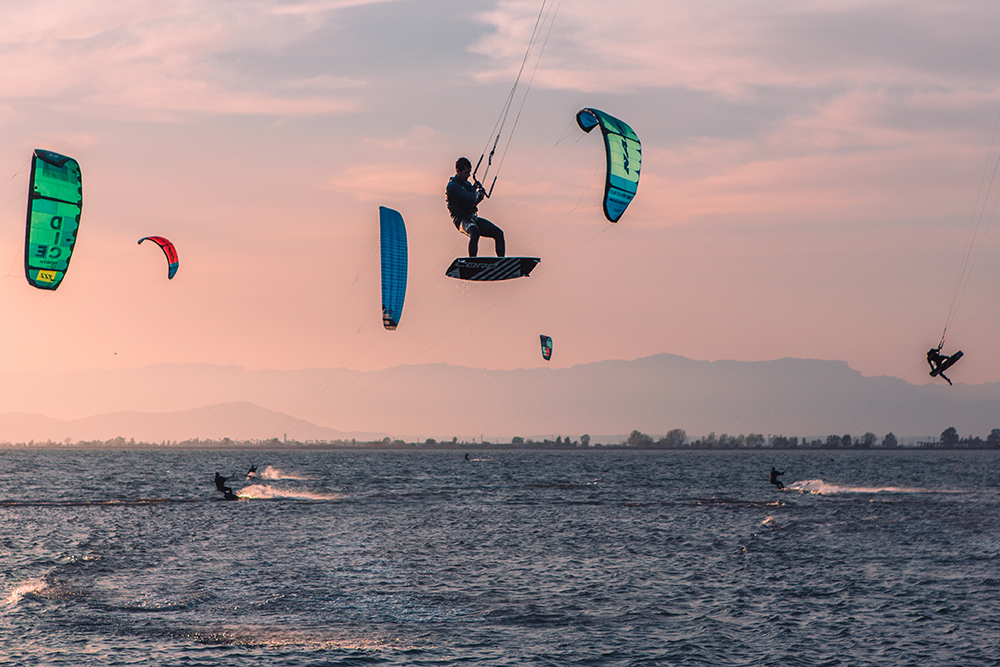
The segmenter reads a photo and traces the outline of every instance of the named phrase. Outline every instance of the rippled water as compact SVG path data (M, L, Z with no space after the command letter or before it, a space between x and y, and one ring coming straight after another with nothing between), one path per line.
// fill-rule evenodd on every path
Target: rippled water
M474 452L468 462L458 452L5 452L0 452L0 657L2 665L615 665L1000 665L1000 452ZM232 475L239 502L217 501L214 472ZM785 471L789 491L779 492L766 481L771 464ZM242 480L250 462L258 463L259 476Z

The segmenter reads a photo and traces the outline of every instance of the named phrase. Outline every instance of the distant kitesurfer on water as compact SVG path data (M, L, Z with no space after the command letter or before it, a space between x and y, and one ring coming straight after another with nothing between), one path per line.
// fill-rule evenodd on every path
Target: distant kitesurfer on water
M229 478L221 476L217 471L215 474L215 483L217 488L221 493L226 494L232 494L232 489L224 484Z
M247 479L252 478L250 477L256 476L257 471L257 467L256 465L252 463L246 475Z
M465 455L465 459L466 461L470 460L469 454L467 452Z
M950 356L940 354L940 347L936 348L931 348L927 353L927 361L931 368L930 376L939 375L951 385L954 383L942 372L950 367L963 356L961 350Z
M479 238L483 236L495 239L496 256L505 257L505 241L503 231L491 222L478 216L478 204L485 198L486 193L481 183L476 180L474 184L469 182L472 172L471 162L466 157L459 157L455 164L456 174L449 181L446 188L446 201L449 212L457 229L470 237L468 248L469 257L477 257Z
M780 490L784 490L785 487L778 477L785 474L784 470L780 472L773 467L772 466L770 473L770 483L776 486Z

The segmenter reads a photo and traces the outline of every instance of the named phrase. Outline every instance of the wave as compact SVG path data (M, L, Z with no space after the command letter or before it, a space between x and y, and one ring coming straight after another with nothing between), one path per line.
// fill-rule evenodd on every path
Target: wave
M806 493L821 495L829 495L841 493L923 493L932 492L932 490L915 488L892 486L874 487L852 486L841 485L825 481L821 479L798 481L786 485L786 489Z
M286 499L322 501L335 500L341 500L347 497L346 495L297 489L281 489L265 484L254 484L236 491L236 495L242 499Z

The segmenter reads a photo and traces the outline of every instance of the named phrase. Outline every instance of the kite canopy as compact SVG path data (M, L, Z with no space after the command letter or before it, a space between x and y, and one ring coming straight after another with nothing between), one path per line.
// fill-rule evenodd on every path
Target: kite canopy
M383 324L387 330L395 330L399 322L405 297L408 261L406 232L403 218L399 212L385 207L379 207L381 262L381 285Z
M149 236L141 239L137 242L140 244L147 240L154 242L162 249L168 263L168 279L172 279L175 275L178 269L178 256L174 244L164 237L156 236Z
M597 109L585 108L577 113L576 119L581 129L588 133L596 126L600 126L604 137L607 157L607 171L605 193L603 207L607 219L612 222L618 221L633 198L636 194L641 164L641 144L635 132L624 122Z
M546 335L540 335L541 346L541 350L543 358L547 361L551 359L552 351L553 347L552 338Z
M25 243L25 275L29 284L40 289L56 290L61 283L68 268L75 244L82 211L82 179L79 164L72 158L46 150L36 149L32 154L28 198Z

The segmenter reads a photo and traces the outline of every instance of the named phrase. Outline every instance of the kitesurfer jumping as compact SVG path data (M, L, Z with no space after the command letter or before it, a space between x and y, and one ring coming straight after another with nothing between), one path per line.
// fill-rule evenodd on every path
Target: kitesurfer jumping
M785 488L784 484L777 477L786 473L783 471L779 472L772 466L770 473L770 483L776 486L780 490L784 490Z
M931 368L931 375L939 375L952 386L952 381L943 373L943 369L947 369L953 363L951 357L940 354L940 348L931 348L927 353L927 360ZM960 353L956 353L955 358Z
M479 238L483 236L494 239L497 257L505 257L505 241L503 231L491 222L478 216L478 203L484 199L486 194L481 184L476 180L474 184L469 182L472 172L471 162L466 157L459 157L455 164L456 174L449 181L446 188L446 201L449 212L457 229L470 237L468 248L469 257L477 257Z

